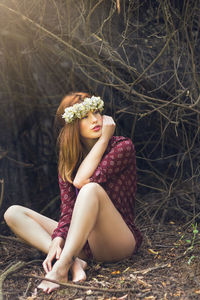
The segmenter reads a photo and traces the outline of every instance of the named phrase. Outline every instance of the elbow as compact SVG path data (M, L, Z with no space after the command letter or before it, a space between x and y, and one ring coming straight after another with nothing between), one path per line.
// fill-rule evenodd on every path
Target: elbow
M76 180L75 181L74 179L73 184L77 189L81 189L82 185L81 182L80 182Z
M89 179L81 181L82 180L77 180L76 178L73 182L73 184L76 188L80 189L86 184L90 182L90 180Z

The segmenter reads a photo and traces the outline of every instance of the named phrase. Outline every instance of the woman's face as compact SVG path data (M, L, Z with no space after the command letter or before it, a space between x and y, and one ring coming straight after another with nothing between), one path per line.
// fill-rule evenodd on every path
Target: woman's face
M81 119L79 125L80 123L80 133L81 137L85 139L85 140L90 139L96 139L100 137L102 133L102 128L103 120L102 115L98 112L100 111L90 111L87 115L87 116Z

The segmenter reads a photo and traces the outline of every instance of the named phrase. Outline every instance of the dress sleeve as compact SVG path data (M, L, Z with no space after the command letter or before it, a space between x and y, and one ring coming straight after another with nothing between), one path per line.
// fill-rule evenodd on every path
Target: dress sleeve
M134 146L132 142L129 138L124 138L116 141L111 145L111 149L104 155L101 161L93 174L90 179L91 182L103 183L107 181L107 180L110 176L114 176L121 172L125 169L129 167L131 165L135 167L136 166L135 157L135 150Z
M63 180L59 174L59 183L61 198L61 213L57 228L54 231L52 235L52 239L53 239L58 236L64 238L62 239L66 239L70 224L73 210L75 202L76 196L75 189L71 183L63 181Z

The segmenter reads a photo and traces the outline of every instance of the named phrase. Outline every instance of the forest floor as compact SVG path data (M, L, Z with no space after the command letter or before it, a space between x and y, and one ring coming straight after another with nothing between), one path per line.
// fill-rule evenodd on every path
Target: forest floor
M41 292L35 295L34 291L40 281L38 276L43 277L44 273L42 269L42 262L44 258L41 253L29 246L24 244L16 239L11 234L8 236L4 224L1 230L0 243L0 300L5 299L11 300L54 299L58 300L65 299L74 299L78 300L85 299L90 300L95 299L99 300L108 299L139 299L148 300L161 299L165 300L170 299L200 299L200 256L199 233L194 232L194 228L190 226L186 229L181 225L171 221L167 224L163 225L146 225L141 228L143 233L144 239L142 246L134 257L117 263L109 264L92 262L88 265L86 282L76 285L69 281L69 286L64 286L48 295Z

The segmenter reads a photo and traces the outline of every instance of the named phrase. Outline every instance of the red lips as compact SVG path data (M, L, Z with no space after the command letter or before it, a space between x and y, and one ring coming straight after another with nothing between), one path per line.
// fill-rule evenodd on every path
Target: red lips
M102 127L98 125L94 127L91 129L94 131L99 131L101 128Z

